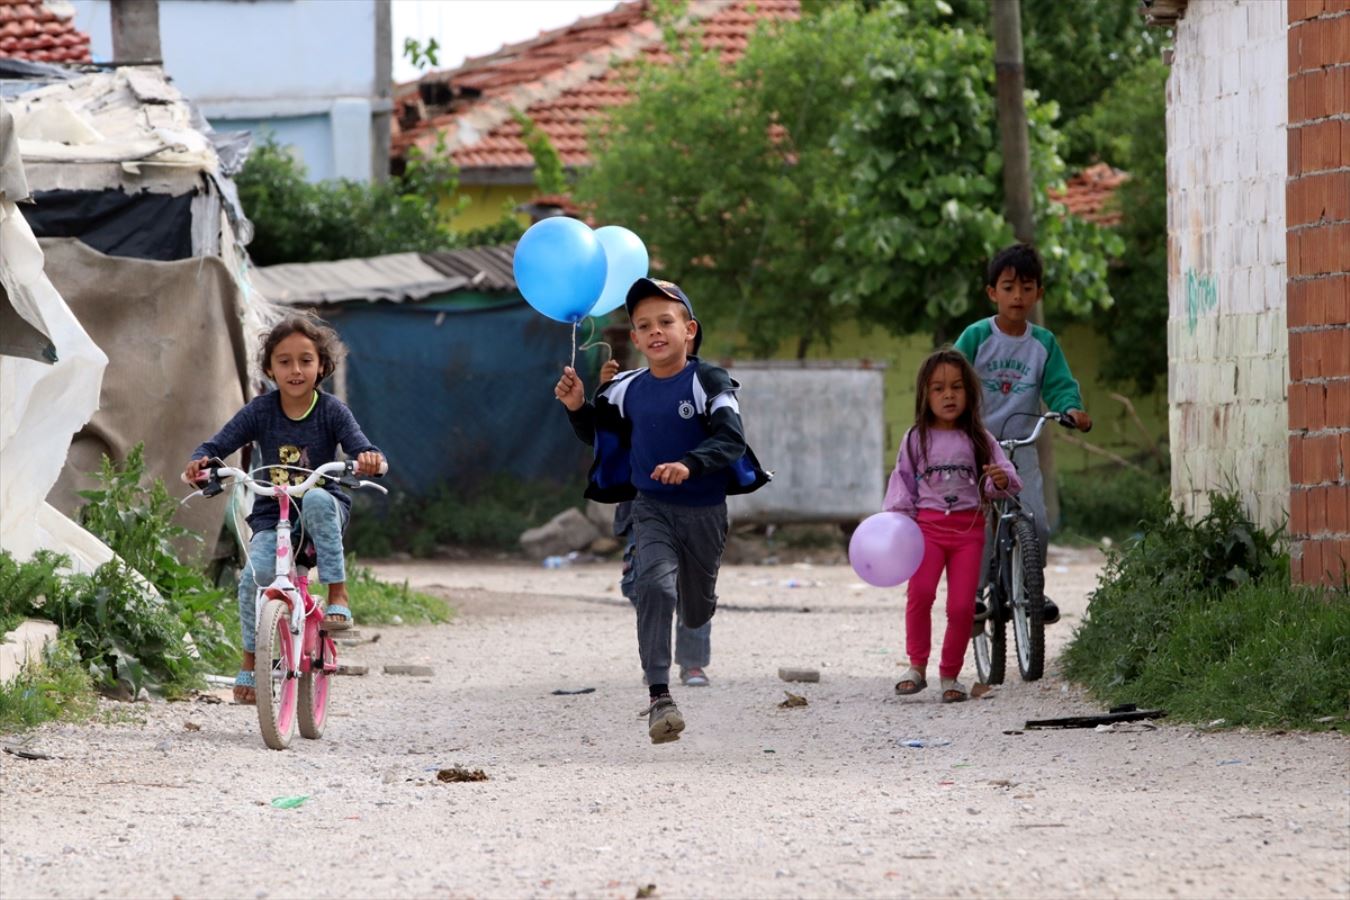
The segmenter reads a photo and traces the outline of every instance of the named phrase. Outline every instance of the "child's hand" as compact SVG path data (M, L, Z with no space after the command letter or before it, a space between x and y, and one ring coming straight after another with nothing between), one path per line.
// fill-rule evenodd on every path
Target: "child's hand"
M355 467L355 475L379 475L385 464L385 457L377 451L365 451L358 455Z
M992 463L984 466L984 475L991 480L996 488L1001 491L1007 488L1009 481L1007 474L1000 465Z
M618 361L614 359L610 359L604 363L600 371L599 379L601 385L607 384L617 375L620 370L620 366Z
M1092 426L1092 421L1090 416L1083 410L1072 410L1067 414L1073 421L1078 430L1085 432L1091 431Z
M573 368L564 366L563 375L555 386L555 396L570 411L578 411L585 403L584 387L581 380Z
M197 485L203 478L202 471L209 467L210 459L203 457L190 460L185 467L182 478L188 485Z
M689 478L690 472L685 464L677 462L658 465L653 471L650 477L661 484L674 485L680 484Z

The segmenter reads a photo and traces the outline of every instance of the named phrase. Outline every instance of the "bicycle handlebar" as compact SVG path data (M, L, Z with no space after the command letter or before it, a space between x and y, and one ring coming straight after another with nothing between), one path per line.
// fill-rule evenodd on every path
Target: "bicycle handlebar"
M253 471L270 471L277 468L309 473L308 477L298 485L281 485L260 481L250 472L224 465L205 468L201 473L206 476L206 484L184 499L184 503L196 496L214 496L223 490L221 479L232 478L256 494L263 496L275 496L280 487L291 497L298 498L313 487L323 476L338 475L337 483L350 488L372 488L385 494L389 491L380 484L355 478L355 460L328 462L312 470L291 466L265 466ZM385 460L379 474L387 473L388 465ZM181 479L186 483L190 483L185 475Z
M1031 434L1024 439L1008 439L1000 440L999 443L1005 450L1010 452L1015 449L1032 445L1037 441L1044 426L1047 421L1053 421L1071 430L1076 428L1074 421L1069 416L1053 411L1035 416L1038 420Z

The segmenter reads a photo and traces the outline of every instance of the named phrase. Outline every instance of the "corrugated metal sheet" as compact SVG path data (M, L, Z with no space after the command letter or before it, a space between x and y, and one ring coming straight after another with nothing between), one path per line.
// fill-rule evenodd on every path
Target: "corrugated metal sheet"
M410 252L362 259L349 259L325 262L284 264L258 268L252 275L252 286L273 302L292 306L336 304L358 301L374 302L416 300L469 287L469 280L462 276L444 273L424 262L420 254Z
M501 246L469 248L461 250L426 253L421 255L424 262L447 276L459 276L468 280L469 288L480 291L516 291L513 267L513 258L516 244L512 242Z

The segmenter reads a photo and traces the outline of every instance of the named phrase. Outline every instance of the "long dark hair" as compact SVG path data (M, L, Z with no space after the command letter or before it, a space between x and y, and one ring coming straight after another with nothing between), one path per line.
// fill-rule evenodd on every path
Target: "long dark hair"
M920 366L916 388L916 405L914 430L917 434L922 458L928 457L929 433L935 418L928 401L928 387L937 368L944 364L954 366L958 371L966 393L966 406L956 423L957 429L965 433L971 442L976 465L976 483L983 498L984 467L992 461L992 451L981 414L982 386L972 365L961 352L948 345L931 353Z
M291 335L298 333L310 339L315 345L319 355L319 374L316 384L321 383L333 374L338 364L345 356L346 350L335 330L315 313L306 311L288 314L263 335L259 361L262 372L267 373L271 371L271 356L280 342Z

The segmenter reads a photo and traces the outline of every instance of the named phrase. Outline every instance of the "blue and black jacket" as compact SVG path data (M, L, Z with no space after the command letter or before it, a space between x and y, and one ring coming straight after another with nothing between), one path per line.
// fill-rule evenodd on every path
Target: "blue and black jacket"
M694 381L694 404L707 437L679 461L689 468L692 478L722 469L727 471L727 495L754 492L772 479L772 473L763 469L745 439L736 396L740 385L721 367L690 357L697 366ZM624 400L633 378L648 370L644 368L623 372L597 390L594 401L567 415L578 438L594 447L594 460L589 473L585 497L604 503L617 503L633 499L637 492L633 484L630 462L631 420L625 415Z

